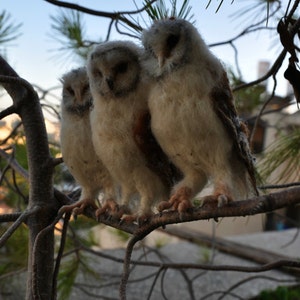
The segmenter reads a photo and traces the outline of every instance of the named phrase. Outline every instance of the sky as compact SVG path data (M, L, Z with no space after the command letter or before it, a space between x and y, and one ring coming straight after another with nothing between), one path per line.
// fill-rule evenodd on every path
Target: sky
M32 83L40 86L45 89L60 85L59 80L64 73L80 65L79 61L70 59L67 60L56 50L63 46L52 37L53 33L51 29L51 16L57 15L59 8L42 0L28 0L24 1L16 0L0 0L0 11L6 10L11 16L11 20L17 23L22 23L21 31L23 35L6 48L6 55L9 62L21 77ZM210 7L205 8L209 0L190 0L190 4L193 8L193 12L196 26L206 43L211 44L227 40L241 32L262 9L257 7L254 13L237 19L230 16L235 12L242 12L246 6L256 5L260 0L225 0L216 14L216 9L221 0L211 0ZM281 50L280 45L276 45L277 37L265 27L263 31L253 33L239 40L235 45L239 50L239 62L242 75L245 81L250 81L257 78L258 61L268 61L272 63ZM80 0L72 2L92 9L111 12L116 11L136 10L133 0ZM83 15L86 26L87 36L91 39L99 40L100 38L105 39L109 20L93 16ZM222 60L226 65L234 66L234 50L229 46L211 47L214 54ZM287 83L280 73L278 79L278 94L285 95ZM128 39L128 37L122 36L113 31L111 39ZM142 1L136 0L137 7L141 7ZM0 103L0 109L4 105Z

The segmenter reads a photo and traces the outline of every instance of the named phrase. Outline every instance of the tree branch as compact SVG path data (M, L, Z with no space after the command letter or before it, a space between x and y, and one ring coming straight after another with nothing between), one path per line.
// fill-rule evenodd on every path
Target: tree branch
M33 212L27 216L27 224L29 228L29 246L28 273L27 290L26 299L32 299L32 289L34 270L32 264L33 259L36 261L36 269L39 274L39 288L46 295L51 295L52 287L52 281L54 246L54 235L53 231L44 236L44 238L40 245L38 256L33 258L33 247L36 238L40 231L48 225L56 214L58 209L53 193L53 188L52 177L54 169L48 145L47 133L41 108L38 96L30 84L24 80L20 79L18 75L4 59L0 55L0 74L3 86L11 97L19 115L23 123L27 149L27 158L29 166L29 204L28 211ZM15 77L16 79L8 78Z
M135 11L123 11L113 13L109 12L99 11L91 9L75 4L67 2L54 0L44 0L47 2L56 5L56 6L68 8L83 12L91 15L108 18L112 20L117 20L121 21L130 27L137 31L142 31L143 28L134 23L127 19L124 15L129 15L141 13L143 11L148 7L148 4L143 7L143 8L135 10ZM153 0L149 3L151 4L157 1L158 0Z

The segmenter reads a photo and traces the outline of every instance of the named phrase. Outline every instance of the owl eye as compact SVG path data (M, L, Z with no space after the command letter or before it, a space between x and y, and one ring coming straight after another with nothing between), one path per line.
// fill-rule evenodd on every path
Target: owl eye
M179 35L171 34L170 34L167 39L166 43L169 50L171 50L178 44L180 36L179 38Z
M122 62L120 63L115 67L115 71L118 73L122 73L121 74L126 72L128 68L128 63L126 62Z
M89 91L89 85L85 85L84 87L83 85L82 91L82 95L83 95Z
M95 77L99 77L102 78L103 76L102 72L98 69L94 69L93 72Z
M73 87L66 87L67 92L71 95L74 96L75 94L73 89L71 88Z

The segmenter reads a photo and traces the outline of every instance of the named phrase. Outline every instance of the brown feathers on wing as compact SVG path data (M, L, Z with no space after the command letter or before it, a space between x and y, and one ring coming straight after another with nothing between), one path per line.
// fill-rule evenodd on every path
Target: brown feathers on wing
M153 134L151 128L151 116L149 111L145 111L140 114L136 121L133 131L134 139L140 151L144 154L149 168L158 175L166 187L171 190L175 183L182 179L182 174L180 170L171 162L158 143Z
M234 150L246 166L253 189L256 195L258 195L258 190L257 190L255 174L254 163L255 159L252 155L250 149L248 141L248 129L245 123L240 120L237 114L235 107L233 103L233 96L229 84L227 76L225 71L221 82L211 90L210 97L213 99L212 103L215 111L217 115L222 122L227 131L229 136L233 138L234 144Z

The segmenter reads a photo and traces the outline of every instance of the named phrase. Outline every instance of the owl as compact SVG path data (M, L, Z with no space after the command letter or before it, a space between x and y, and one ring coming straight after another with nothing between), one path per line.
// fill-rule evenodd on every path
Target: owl
M150 131L150 116L148 110L147 100L149 88L149 83L144 74L140 61L143 50L130 41L113 41L100 44L90 53L87 63L87 70L89 78L91 92L94 100L94 107L91 113L91 119L92 137L96 152L103 162L116 182L121 188L121 196L122 200L120 209L129 207L136 195L140 200L138 208L134 213L126 213L121 220L145 222L152 213L152 207L155 202L168 199L170 189L163 179L163 172L168 170L168 162L164 167L162 151Z
M95 208L97 217L106 210L104 207L98 208L95 201L98 197L100 191L104 191L104 201L108 201L104 205L109 203L113 205L115 194L114 183L108 171L96 154L93 146L89 115L92 105L92 97L90 92L88 79L85 66L71 71L67 73L62 77L63 91L61 106L61 129L60 133L61 147L64 162L68 169L82 189L79 201L71 205L63 206L60 211L61 213L69 211L76 215L82 213L85 208L89 206Z
M183 173L183 178L174 187L169 201L160 203L158 209L163 210L172 207L181 213L192 208L191 199L203 189L208 181L213 184L213 193L203 199L217 201L218 205L223 205L235 199L241 199L257 193L254 171L253 158L250 152L247 137L247 129L244 123L238 118L226 72L218 59L212 54L196 29L191 23L181 19L164 19L156 22L142 34L142 40L145 50L143 65L148 75L155 83L151 89L148 100L151 117L151 128L154 135L163 150L171 160Z

